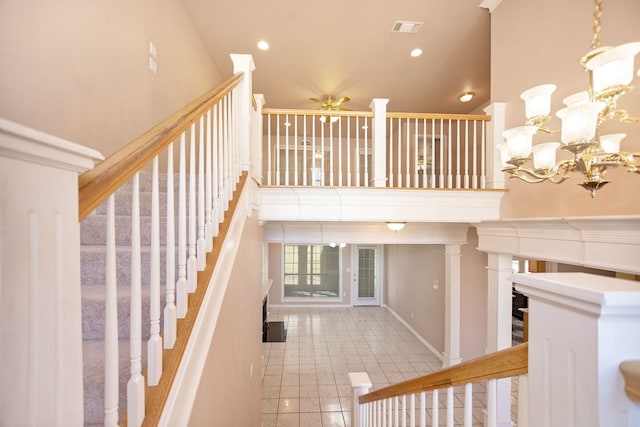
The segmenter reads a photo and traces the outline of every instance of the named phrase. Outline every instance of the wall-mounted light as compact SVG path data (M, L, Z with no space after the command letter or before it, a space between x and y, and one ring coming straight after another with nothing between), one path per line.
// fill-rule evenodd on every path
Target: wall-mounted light
M386 226L387 226L389 230L394 231L399 231L403 229L406 224L406 222L386 222Z

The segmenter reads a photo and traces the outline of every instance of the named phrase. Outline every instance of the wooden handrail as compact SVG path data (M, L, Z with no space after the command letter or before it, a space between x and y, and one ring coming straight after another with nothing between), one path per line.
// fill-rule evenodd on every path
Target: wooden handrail
M389 119L423 119L432 120L430 119L439 120L452 120L471 121L475 120L482 121L490 121L493 116L487 115L459 114L426 113L417 113L395 112L387 112L386 117Z
M275 114L286 115L286 114L293 115L322 116L330 115L334 116L345 117L367 117L371 118L374 116L373 112L367 111L339 111L317 110L291 109L264 108L262 111L263 115Z
M208 109L225 96L242 81L245 73L238 73L231 77L170 116L117 151L95 167L79 177L79 221L84 219L113 193L125 183L173 141Z
M359 397L359 403L361 404L393 397L438 389L491 379L496 379L525 374L528 370L528 343L523 343L449 368L374 391Z

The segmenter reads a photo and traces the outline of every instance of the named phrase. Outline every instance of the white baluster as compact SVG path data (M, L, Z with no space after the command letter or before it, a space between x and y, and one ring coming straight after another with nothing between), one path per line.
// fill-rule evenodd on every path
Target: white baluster
M290 176L289 153L289 129L290 127L289 116L287 113L285 116L285 132L286 130L285 137L285 185L290 185Z
M518 427L527 427L528 425L528 374L518 376L518 393L517 416L517 423Z
M398 396L395 396L394 399L394 421L393 425L394 427L398 427L399 425L399 400Z
M402 122L400 118L398 118L397 123L398 127L397 146L397 187L400 188L402 187L402 163L401 165L402 159Z
M142 326L141 317L141 264L139 191L139 174L137 172L133 177L131 244L131 285L130 308L130 353L131 375L127 385L127 415L128 426L140 426L145 416L144 385L144 379L141 373L142 369L141 356L141 332Z
M197 192L197 251L196 253L197 265L198 272L205 270L206 260L205 219L205 170L204 135L204 115L199 120L200 124L198 156L198 173L197 177L198 181Z
M328 122L329 130L329 185L332 186L334 185L334 145L333 124L330 119Z
M478 143L477 134L477 122L475 119L473 122L473 159L472 163L473 165L472 184L472 188L477 188L478 177L477 166L477 147Z
M153 386L157 385L162 374L162 339L160 336L160 230L159 211L158 156L155 156L152 161L152 179L151 224L151 249L150 272L150 337L147 344L147 358L148 362L147 371L147 382L149 386Z
M349 118L344 116L338 123L339 128L338 139L338 182L337 186L344 186L343 179L343 175L342 152L342 119L346 119L348 124Z
M381 417L381 423L382 427L386 427L387 415L387 399L384 399L381 403L382 408Z
M426 427L426 417L427 413L426 402L426 391L425 393L424 391L420 393L420 427Z
M267 116L267 184L272 186L272 149L271 128L271 121L272 117L270 113Z
M404 395L402 397L402 427L406 427L407 423L407 403L406 399L407 397L408 396Z
M189 293L195 292L197 284L197 254L196 250L197 242L197 222L196 199L196 152L195 129L195 123L192 123L190 131L190 140L189 144L190 148L189 163L189 181L188 204L188 247L187 270L187 289Z
M346 154L347 182L345 186L350 187L354 184L352 183L351 160L351 118L347 117L347 146L346 150L347 156Z
M167 170L166 217L166 257L165 262L166 272L165 276L166 298L166 304L164 310L164 325L163 336L164 348L169 349L174 347L176 336L177 318L175 299L175 225L174 182L173 151L173 143L170 143L167 150Z
M466 383L465 386L465 390L464 413L464 427L471 427L473 418L472 415L473 404L472 387L472 383Z
M176 286L177 318L184 318L188 309L187 260L187 225L186 202L186 162L185 133L183 132L180 137L179 172L179 186L178 203L179 207L178 216L178 280Z
M487 381L487 424L485 424L489 427L495 427L497 420L497 383L495 379L491 379Z
M355 158L356 178L356 186L359 187L360 185L360 131L359 118L360 117L356 116L356 136L355 147L356 145L355 154Z
M480 184L482 189L486 189L486 122L481 120L481 132L482 130L481 139L481 179Z
M307 140L307 116L306 114L302 116L303 120L303 166L303 181L302 185L307 187L309 180L308 173L309 169L308 168L308 160L307 155L308 157Z
M410 425L411 427L415 427L416 420L415 417L415 397L414 393L409 395L410 409Z
M328 121L330 124L330 118L326 118L328 120L321 125L320 148L321 155L320 160L320 164L321 176L320 185L323 186L325 185L325 172L326 174L325 165L325 152L324 148L325 138L325 127Z
M448 118L448 140L447 144L448 148L448 167L447 184L447 188L453 188L452 164L452 145L451 140L452 130L451 128L452 124L452 120Z
M205 171L205 209L206 213L205 218L205 237L206 243L205 248L206 252L211 252L213 245L213 217L212 186L213 184L212 171L212 112L211 109L207 111L206 118L207 122L206 129L206 138Z
M410 119L406 119L406 141L405 158L406 156L405 165L405 188L411 188L411 183L410 179L411 177L411 166L412 162L410 158L411 145L410 126Z
M219 162L218 164L219 155L218 146L219 148L218 128L219 124L218 115L218 104L213 106L212 117L212 123L213 127L212 132L212 145L211 149L212 159L212 207L212 226L211 233L213 237L217 236L219 232L219 174Z
M294 182L296 186L299 185L299 179L298 156L298 143L296 138L298 134L298 116L294 114L294 170L295 168L294 175Z
M440 129L439 152L439 167L440 171L439 178L439 188L445 188L444 171L444 151L445 153L444 146L444 122L442 118L440 120Z
M438 427L439 423L439 399L438 395L439 393L437 389L435 389L432 393L432 427Z
M116 254L115 235L115 221L114 194L108 197L107 214L106 243L105 310L105 359L104 412L105 416L104 421L105 427L118 425L119 379L119 373L117 303Z
M464 188L469 188L469 121L465 119L465 152L464 150L465 156L465 165L464 184Z
M418 189L419 185L419 180L418 173L419 175L418 166L418 135L419 131L418 126L418 121L417 117L414 121L415 128L413 130L413 146L414 158L411 163L413 164L411 166L414 171L413 174L413 186Z
M453 388L454 387L448 387L447 390L447 417L446 424L447 422L447 427L453 427L454 419Z
M458 118L457 123L457 129L456 133L457 137L456 162L456 188L461 188L461 173L460 175L461 167L461 162L460 139L460 121Z
M364 165L364 187L369 187L369 177L368 164L369 166L368 157L368 148L369 144L368 135L368 121L366 117L364 119L365 123L364 134L364 160L365 158Z
M432 118L431 123L431 132L432 136L431 143L431 157L432 161L431 174L431 187L436 189L437 185L435 171L436 167L435 148L435 135L436 133L435 120L436 119Z
M219 104L218 113L218 142L217 147L218 151L217 162L218 185L217 198L218 204L217 202L218 223L223 222L225 209L224 208L224 166L225 158L224 154L225 144L224 135L223 104Z
M428 161L429 157L427 152L428 146L427 142L428 138L427 122L425 117L423 119L422 134L424 135L423 140L423 173L422 171L423 177L423 188L427 188L429 186L428 179ZM433 164L431 167L433 168Z

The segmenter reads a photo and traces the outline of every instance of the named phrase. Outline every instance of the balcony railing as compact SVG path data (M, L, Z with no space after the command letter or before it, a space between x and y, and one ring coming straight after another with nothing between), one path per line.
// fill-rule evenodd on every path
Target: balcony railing
M334 112L307 110L263 109L263 167L266 185L281 186L360 187L416 188L425 189L486 189L487 141L487 125L490 115L461 115L360 112Z

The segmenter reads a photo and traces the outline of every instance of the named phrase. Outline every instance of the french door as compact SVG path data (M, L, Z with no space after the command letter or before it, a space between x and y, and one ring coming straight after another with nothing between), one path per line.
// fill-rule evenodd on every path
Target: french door
M354 245L352 257L353 262L352 269L352 284L353 306L362 306L366 305L373 306L380 306L380 275L381 269L380 256L381 250L379 246L371 245Z

